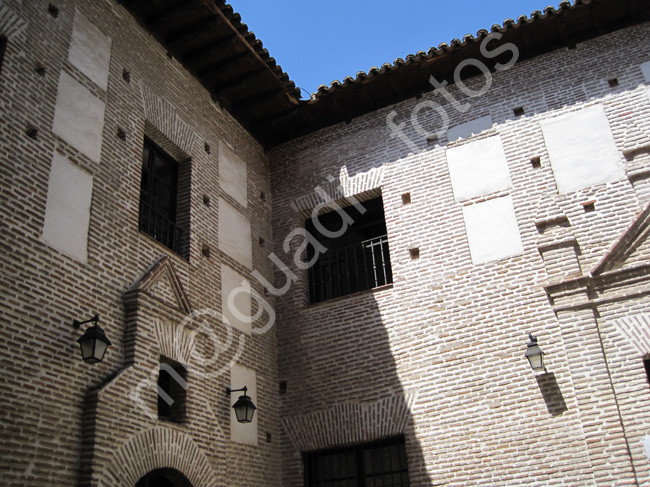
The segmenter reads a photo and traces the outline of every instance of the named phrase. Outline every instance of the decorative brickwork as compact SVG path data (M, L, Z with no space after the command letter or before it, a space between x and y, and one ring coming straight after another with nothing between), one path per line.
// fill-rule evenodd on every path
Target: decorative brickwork
M156 95L143 83L141 83L142 102L146 119L164 135L171 141L187 154L193 154L196 141L196 135L192 128L181 119L173 105L168 101Z
M333 445L344 445L368 442L373 440L396 436L404 433L407 429L411 411L417 399L417 392L404 396L396 395L388 398L366 403L350 402L338 404L327 410L314 413L283 418L283 425L296 451L308 451L324 449Z
M104 487L119 485L134 486L141 477L153 470L159 468L174 468L182 472L194 486L214 487L227 485L224 479L220 479L212 469L209 461L190 436L179 431L160 428L152 428L132 436L115 452L113 460L107 467L98 485Z
M13 11L7 4L3 5L0 5L0 34L10 39L24 31L28 24L28 22Z

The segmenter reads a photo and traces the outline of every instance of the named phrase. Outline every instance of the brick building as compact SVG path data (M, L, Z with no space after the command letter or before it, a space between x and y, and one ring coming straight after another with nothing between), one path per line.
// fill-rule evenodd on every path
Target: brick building
M2 486L363 486L650 485L650 242L650 1L579 0L511 21L319 89L308 101L224 1L4 0L0 4L1 290L2 394ZM95 316L111 343L102 361L90 365L81 359L77 341L94 322L72 326ZM231 407L243 388L257 408L251 423L239 423ZM544 367L534 371L524 356L530 332L546 355Z

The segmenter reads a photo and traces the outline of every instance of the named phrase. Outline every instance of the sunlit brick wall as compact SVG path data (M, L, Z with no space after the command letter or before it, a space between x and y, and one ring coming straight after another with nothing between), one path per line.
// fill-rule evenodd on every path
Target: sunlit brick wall
M279 379L287 382L282 404L285 485L302 486L301 452L405 433L412 485L480 486L489 485L633 485L632 455L638 479L648 478L648 458L642 442L649 429L650 393L643 368L644 353L631 337L643 332L643 324L632 324L626 336L613 321L634 312L647 314L647 277L633 285L619 276L602 283L605 302L598 304L587 291L571 295L569 310L554 309L546 286L589 273L647 204L650 122L646 41L650 26L645 24L516 64L509 70L492 73L490 86L480 97L464 94L455 86L446 88L467 110L462 114L439 93L430 93L276 147L271 153L275 249L281 249L286 237L311 214L305 201L319 201L314 188L341 187L334 200L380 189L383 199L395 285L308 306L306 274L293 263L302 240L292 239L287 253L277 252L300 280L278 299ZM547 359L547 373L535 376L523 356L529 331L537 336ZM474 94L488 85L485 76L466 81ZM432 137L445 123L433 101L449 116L448 130ZM377 408L387 408L383 425L374 420ZM398 412L407 403L412 409L407 422ZM276 269L276 282L285 283L286 274Z

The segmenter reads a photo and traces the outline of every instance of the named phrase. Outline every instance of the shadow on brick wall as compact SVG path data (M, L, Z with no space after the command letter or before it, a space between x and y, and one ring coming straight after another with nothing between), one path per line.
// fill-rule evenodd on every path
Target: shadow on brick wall
M549 413L554 416L560 415L567 411L568 409L557 381L554 373L546 373L536 377L537 382Z
M311 452L321 452L326 455L345 455L346 447L371 443L383 439L404 437L408 462L408 475L411 486L431 485L431 480L426 471L424 457L413 427L411 408L417 400L417 391L404 390L400 380L385 319L380 312L390 300L392 290L390 286L330 300L298 309L289 310L280 305L278 332L280 379L286 388L281 395L281 411L283 430L284 486L313 485L304 479L308 462L313 461L314 455L305 455ZM391 475L384 475L385 485L409 485L405 483L391 483ZM364 470L357 467L360 477ZM377 468L391 468L386 465Z

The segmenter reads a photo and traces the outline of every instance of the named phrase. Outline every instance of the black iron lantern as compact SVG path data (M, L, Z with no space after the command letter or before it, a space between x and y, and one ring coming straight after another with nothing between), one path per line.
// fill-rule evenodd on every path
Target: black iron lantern
M529 342L527 342L527 348L525 356L528 360L531 367L533 371L540 371L545 370L544 359L544 353L538 345L537 337L529 333Z
M246 394L247 390L246 385L244 388L231 390L230 388L225 389L229 395L233 392L243 391L244 392L235 403L232 407L233 407L238 422L243 423L248 423L252 422L253 417L256 407L249 396Z
M83 360L89 363L96 363L101 362L108 347L111 343L105 334L103 330L98 324L100 316L96 315L88 320L81 322L77 320L73 320L73 326L78 329L81 325L92 322L94 323L77 341L80 345Z

